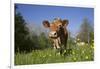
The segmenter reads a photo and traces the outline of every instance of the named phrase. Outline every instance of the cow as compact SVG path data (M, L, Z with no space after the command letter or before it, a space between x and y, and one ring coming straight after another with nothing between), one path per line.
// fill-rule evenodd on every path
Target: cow
M62 20L59 18L55 18L51 23L47 20L44 20L42 23L44 27L49 29L50 30L49 34L48 34L50 39L52 40L54 49L56 49L60 51L60 55L62 53L62 49L66 50L67 46L68 32L67 28L66 27L68 26L69 22L67 19Z

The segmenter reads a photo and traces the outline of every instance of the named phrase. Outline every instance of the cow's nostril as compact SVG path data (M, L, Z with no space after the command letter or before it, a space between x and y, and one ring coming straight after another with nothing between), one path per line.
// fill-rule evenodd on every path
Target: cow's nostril
M61 27L61 25L58 26Z
M53 34L56 35L56 33Z

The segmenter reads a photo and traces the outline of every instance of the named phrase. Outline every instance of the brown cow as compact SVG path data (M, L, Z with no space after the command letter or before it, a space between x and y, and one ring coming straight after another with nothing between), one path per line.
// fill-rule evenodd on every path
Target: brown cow
M49 37L53 42L54 49L59 49L63 48L66 49L66 47L68 36L68 32L66 28L68 24L68 20L62 20L59 18L55 18L52 23L48 23L50 22L48 20L44 20L43 22L43 26L46 28L49 28L50 32L49 33Z

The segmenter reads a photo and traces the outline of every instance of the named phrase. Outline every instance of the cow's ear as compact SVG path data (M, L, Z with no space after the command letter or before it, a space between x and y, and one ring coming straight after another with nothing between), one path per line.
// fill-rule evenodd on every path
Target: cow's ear
M67 26L69 23L70 22L66 19L67 20L63 20L63 26Z
M45 28L49 28L50 26L50 25L49 21L45 20L43 21L43 25Z

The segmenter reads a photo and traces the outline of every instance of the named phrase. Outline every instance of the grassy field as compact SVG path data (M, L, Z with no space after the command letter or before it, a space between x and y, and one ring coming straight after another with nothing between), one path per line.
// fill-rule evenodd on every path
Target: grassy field
M85 44L86 45L77 45L71 46L71 51L67 52L66 55L67 56L59 55L59 53L54 53L56 52L52 49L38 50L34 50L36 51L33 50L32 52L25 54L27 53L16 53L14 57L15 57L15 63L14 61L15 65L21 65L36 64L40 64L55 63L60 63L69 62L73 62L88 61L93 61L94 59L94 44L89 45Z

